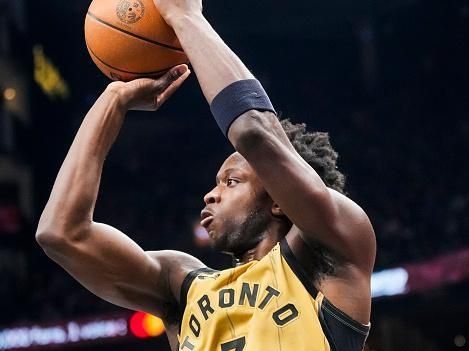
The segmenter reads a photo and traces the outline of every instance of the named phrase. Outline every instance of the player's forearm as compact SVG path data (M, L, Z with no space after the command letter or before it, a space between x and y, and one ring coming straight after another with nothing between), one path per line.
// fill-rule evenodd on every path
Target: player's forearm
M171 22L184 50L188 56L191 63L194 69L203 92L208 102L211 103L214 97L224 88L235 81L254 78L251 73L237 56L223 41L207 21L202 15L192 15L179 18Z
M121 127L125 113L117 93L108 88L99 98L86 116L60 169L47 204L42 214L38 227L38 235L56 234L65 235L75 235L91 223L93 211L98 191L102 169L105 158Z

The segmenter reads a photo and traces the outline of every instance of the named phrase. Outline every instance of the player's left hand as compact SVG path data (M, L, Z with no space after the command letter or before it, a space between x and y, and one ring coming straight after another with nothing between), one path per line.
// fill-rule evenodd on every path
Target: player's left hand
M134 80L129 82L113 82L109 84L107 89L117 94L123 107L127 110L156 111L184 82L191 72L186 65L179 65L174 67L158 79L143 78Z

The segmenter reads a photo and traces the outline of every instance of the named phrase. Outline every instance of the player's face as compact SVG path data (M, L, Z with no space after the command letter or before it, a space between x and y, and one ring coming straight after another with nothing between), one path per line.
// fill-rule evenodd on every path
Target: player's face
M218 250L239 255L254 247L261 241L265 234L269 224L272 220L271 210L272 202L257 176L246 160L238 153L234 153L225 160L216 177L216 186L203 198L206 206L201 215L201 223L207 230L215 248Z

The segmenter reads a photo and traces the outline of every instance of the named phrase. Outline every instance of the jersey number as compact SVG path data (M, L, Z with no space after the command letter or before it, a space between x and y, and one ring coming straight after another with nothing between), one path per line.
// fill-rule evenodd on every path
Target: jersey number
M244 335L243 337L221 344L221 351L230 351L232 350L237 351L241 351L244 349L246 341Z

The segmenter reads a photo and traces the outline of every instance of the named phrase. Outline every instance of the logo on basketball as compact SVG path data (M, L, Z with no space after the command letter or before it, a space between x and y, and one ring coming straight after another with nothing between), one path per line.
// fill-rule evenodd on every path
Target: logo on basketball
M141 0L131 0L133 1L125 0L120 0L117 6L116 12L119 19L123 22L129 24L133 24L139 21L144 15L145 7Z

